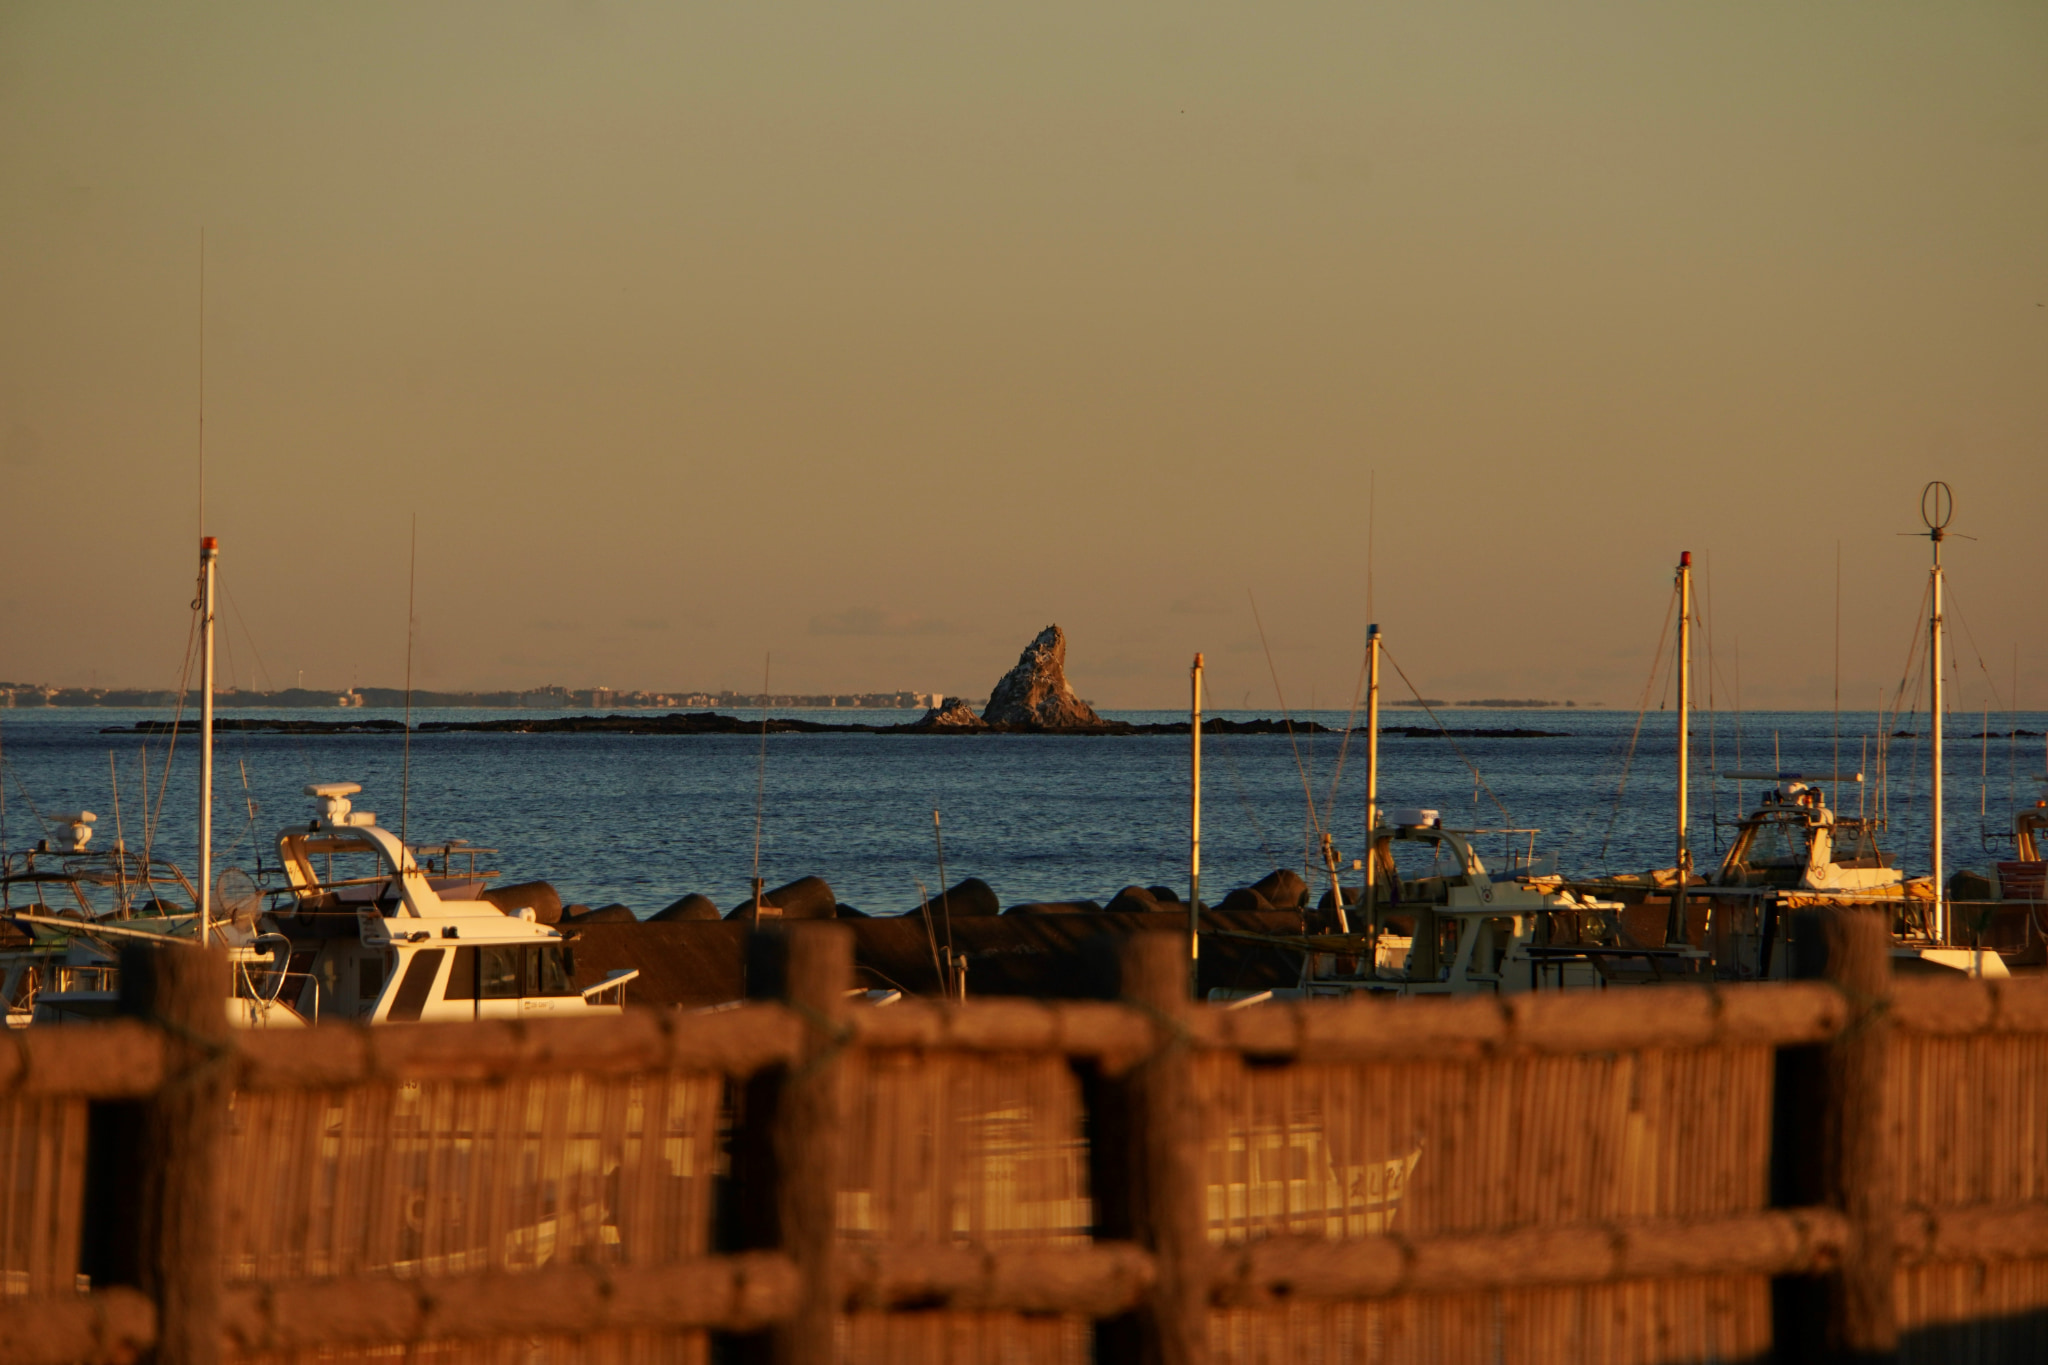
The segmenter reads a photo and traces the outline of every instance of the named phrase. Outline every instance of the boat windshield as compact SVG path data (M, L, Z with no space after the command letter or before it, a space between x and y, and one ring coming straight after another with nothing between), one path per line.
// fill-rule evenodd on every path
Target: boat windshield
M301 898L324 892L334 894L342 902L372 904L396 898L398 888L378 847L365 837L347 832L288 833L279 840L280 861L295 894Z
M1833 826L1832 861L1839 866L1847 868L1882 868L1887 865L1877 844L1874 823L1861 819L1842 819Z
M1809 861L1811 841L1809 827L1803 818L1766 818L1756 823L1743 860L1751 867L1777 869L1804 869Z

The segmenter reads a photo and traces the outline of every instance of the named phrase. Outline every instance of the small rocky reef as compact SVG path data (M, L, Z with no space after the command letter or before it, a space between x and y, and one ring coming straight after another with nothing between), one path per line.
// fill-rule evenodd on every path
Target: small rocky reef
M910 728L921 730L1083 733L1126 733L1131 726L1105 722L1072 688L1065 675L1066 637L1057 623L1044 628L1024 649L1016 665L995 684L986 707L978 717L962 699L941 700Z
M1066 638L1056 623L1043 629L1021 654L1018 663L996 684L981 718L985 724L1031 729L1101 728L1102 718L1074 693L1065 676Z

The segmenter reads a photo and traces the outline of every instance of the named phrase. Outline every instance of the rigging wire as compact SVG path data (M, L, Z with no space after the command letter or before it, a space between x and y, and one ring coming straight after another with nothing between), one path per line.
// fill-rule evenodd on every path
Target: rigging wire
M761 731L757 775L756 819L754 832L752 889L755 917L758 922L762 901L762 883L760 868L765 792L765 774L768 731L772 653L764 653L764 678L761 714Z
M1369 653L1362 657L1358 677L1347 714L1343 737L1325 800L1324 823L1326 827L1334 814L1335 804L1359 706L1363 698L1369 667Z
M409 796L410 750L412 734L413 680L413 659L416 618L417 513L413 512L411 522L408 592L408 615L406 639L404 734L402 753L401 807L401 846L407 842L409 829Z
M1228 737L1232 742L1220 746L1239 802L1254 830L1268 867L1277 867L1278 863L1266 831L1250 801L1234 756L1235 737Z
M1880 789L1880 820L1888 830L1890 821L1890 792L1891 752L1902 712L1908 716L1917 715L1920 695L1919 678L1914 672L1924 641L1923 624L1927 617L1932 587L1931 580L1923 587L1898 685L1893 694L1889 707L1885 707L1880 689L1878 760L1884 779ZM1909 694L1913 699L1909 708L1905 700ZM1907 810L1911 809L1909 792Z
M1834 629L1833 638L1833 710L1831 794L1838 807L1841 767L1840 742L1841 700L1841 611L1842 599L1841 542L1838 537L1835 560Z
M266 691L277 691L275 681L262 657L260 648L230 589L226 576L217 571L217 585L236 623L240 628L250 649L259 675ZM294 731L289 735L301 758L307 777L312 779L313 767L305 736L302 732Z
M1719 770L1717 754L1717 742L1715 676L1716 676L1713 619L1711 551L1703 552L1706 598L1702 623L1706 642L1709 739L1710 807L1715 853L1721 853L1719 807Z
M191 670L196 652L197 628L202 607L201 599L196 595L191 604L192 615L188 627L188 638L176 696L170 733L164 758L158 793L153 811L149 808L148 791L144 791L145 821L144 863L147 867L161 817L186 702Z
M1512 826L1513 820L1505 805L1484 778L1477 766L1467 757L1436 713L1428 704L1383 643L1381 651L1413 696L1417 705L1428 714L1452 749L1473 775L1476 783L1496 805L1508 825Z
M1320 834L1320 826L1316 818L1315 801L1292 723L1291 716L1277 673L1277 669L1256 604L1255 598L1248 588L1248 596L1283 715L1283 719L1302 786L1310 820Z
M1660 629L1656 648L1634 726L1631 733L1609 820L1602 839L1601 856L1603 863L1607 859L1612 835L1618 819L1642 725L1647 713L1647 705L1664 653L1678 599L1678 590L1675 582Z

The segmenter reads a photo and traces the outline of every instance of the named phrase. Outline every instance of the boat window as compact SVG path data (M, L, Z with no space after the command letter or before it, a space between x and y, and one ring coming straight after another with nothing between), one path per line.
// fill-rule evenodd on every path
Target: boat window
M464 946L457 948L445 997L450 1000L474 1000L477 995L477 948Z
M381 953L363 957L358 963L357 1000L361 1008L367 1009L382 995L385 978L385 962Z
M1832 860L1839 865L1851 868L1880 868L1885 866L1884 858L1876 842L1874 830L1871 824L1862 820L1840 820L1833 828Z
M336 951L329 951L320 956L312 982L315 995L313 1008L321 1018L338 1012L348 1013L348 1004L342 1000L341 984L342 959Z
M519 945L503 946L483 946L478 949L478 994L484 999L517 998L522 994L522 953Z
M1406 888L1382 888L1379 895L1396 900L1417 896L1427 899L1442 896L1447 877L1451 884L1463 885L1462 868L1458 868L1458 855L1444 844L1422 839L1393 839L1385 848L1393 859L1393 874ZM1386 877L1386 861L1380 862L1380 878Z
M411 957L387 1017L392 1022L418 1021L432 991L445 951L439 947L416 950Z
M1802 821L1766 820L1757 825L1744 859L1751 866L1769 868L1804 868L1808 864L1810 839L1807 825Z
M539 994L549 996L563 996L577 994L570 981L570 969L565 960L565 949L555 945L541 945L535 954L539 969Z

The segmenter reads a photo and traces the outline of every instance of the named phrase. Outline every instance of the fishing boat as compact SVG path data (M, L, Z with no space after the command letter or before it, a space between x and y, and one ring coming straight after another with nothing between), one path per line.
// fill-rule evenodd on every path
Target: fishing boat
M2048 910L2048 862L2043 855L2048 848L2048 784L2033 804L2015 809L2007 836L2012 840L2014 857L1993 861L1985 872L1963 870L1953 875L1946 890L1957 933L1974 950L1995 953L2008 968L2048 966L2048 924L2044 924L2044 910Z
M442 875L432 876L415 849L350 802L362 789L354 782L314 783L303 790L318 803L313 820L278 833L277 883L265 889L237 869L214 879L211 829L214 593L218 543L210 536L202 540L198 599L201 676L198 878L149 856L136 861L118 843L105 855L87 851L97 817L85 811L59 818L59 848L46 837L35 850L0 864L0 916L13 926L18 942L0 954L0 991L10 1027L108 1018L118 1011L120 945L139 941L226 949L234 983L225 1004L231 1023L249 1028L294 1028L336 1017L371 1023L618 1013L634 969L620 969L585 989L574 988L572 951L562 930L539 923L534 908L494 904L474 863L481 850L459 842L438 846ZM172 884L184 893L186 906L165 900L157 888ZM467 852L465 873L454 876L454 860Z
M1709 953L1691 944L1630 944L1621 931L1622 904L1568 885L1556 874L1554 857L1535 853L1533 829L1448 829L1435 809L1381 807L1379 803L1379 673L1383 638L1377 624L1368 627L1366 670L1367 854L1352 865L1364 875L1355 892L1340 886L1335 845L1326 834L1322 850L1332 889L1325 899L1338 932L1312 935L1245 935L1212 930L1208 934L1295 951L1301 960L1296 984L1257 991L1211 990L1209 999L1244 1005L1270 1000L1365 994L1399 996L1499 994L1701 978L1712 967ZM1199 680L1192 730L1196 741L1193 857L1199 885ZM1491 835L1528 838L1524 851L1507 844L1491 867L1473 841Z
M1637 947L1620 942L1617 927L1622 905L1567 888L1557 875L1529 871L1533 859L1517 856L1492 869L1474 846L1475 838L1504 831L1448 829L1435 809L1390 809L1373 831L1365 864L1371 868L1360 930L1264 941L1296 947L1303 960L1296 986L1234 997L1238 1002L1366 995L1389 996L1508 994L1559 988L1591 988L1649 980L1699 979L1711 965L1707 952L1696 948ZM1233 1001L1229 992L1210 992L1212 1000Z
M443 876L435 877L417 861L414 849L350 801L362 788L354 782L314 783L304 789L318 804L314 820L279 832L276 848L284 882L276 891L269 918L289 947L278 985L298 1015L310 1021L342 1017L375 1024L444 1020L572 1016L620 1012L625 985L638 976L637 969L618 969L590 987L575 988L573 946L561 928L540 923L533 906L504 907L485 897L488 876L475 874L473 857L489 851L466 845L442 846ZM465 874L454 875L451 860L465 852L473 859Z
M1638 876L1609 877L1573 884L1624 903L1623 938L1704 948L1712 955L1714 976L1729 980L1775 979L1790 975L1793 964L1786 948L1792 911L1815 906L1857 906L1891 912L1895 968L1956 972L1993 977L2007 975L2005 961L1959 936L1942 885L1942 743L1938 724L1931 745L1932 876L1911 878L1890 863L1879 845L1882 820L1842 815L1828 805L1827 789L1864 782L1863 774L1735 771L1716 774L1717 779L1774 783L1758 805L1737 822L1736 836L1711 876L1694 872L1688 803L1690 789L1691 562L1682 554L1675 582L1679 611L1675 865ZM1942 715L1942 572L1940 549L1953 504L1945 484L1931 484L1923 495L1923 515L1934 547L1928 643L1931 715Z

